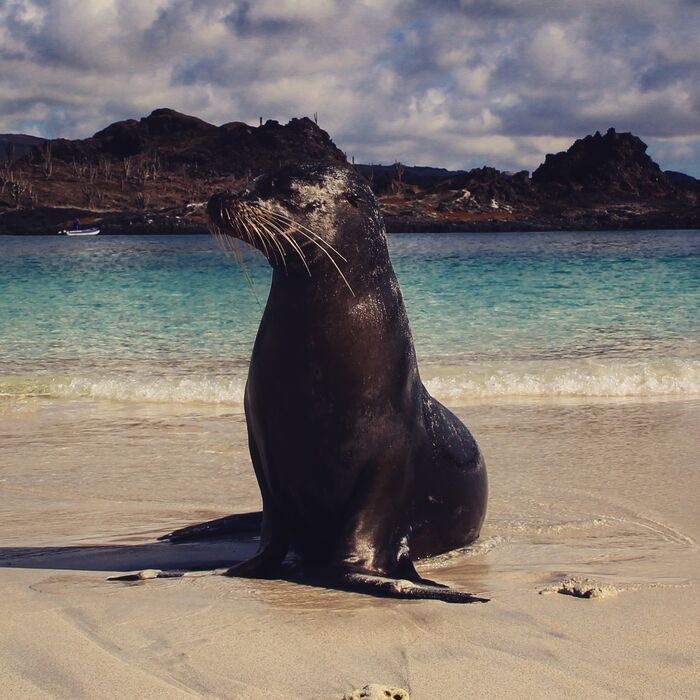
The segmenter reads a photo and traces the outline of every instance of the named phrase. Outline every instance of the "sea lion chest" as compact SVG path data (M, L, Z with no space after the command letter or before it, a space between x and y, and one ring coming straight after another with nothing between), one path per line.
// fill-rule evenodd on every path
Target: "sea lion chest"
M401 299L370 294L341 303L310 303L273 288L255 342L246 390L246 413L250 435L260 454L261 466L272 489L284 503L298 502L308 514L310 501L319 512L340 507L350 499L359 479L371 477L371 471L390 460L403 463L409 456L401 457L411 443L406 436L422 429L421 416L414 394L418 380L412 344Z

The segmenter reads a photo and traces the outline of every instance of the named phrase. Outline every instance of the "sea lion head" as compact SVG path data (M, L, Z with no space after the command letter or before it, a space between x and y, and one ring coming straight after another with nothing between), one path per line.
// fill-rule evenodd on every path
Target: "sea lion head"
M348 167L309 164L285 167L260 176L240 189L218 193L210 198L207 208L210 230L222 247L235 250L236 241L241 240L257 249L266 257L272 267L291 277L302 275L314 277L315 270L332 272L350 286L347 279L348 267L366 269L368 260L374 264L388 257L383 223L375 197L364 179Z

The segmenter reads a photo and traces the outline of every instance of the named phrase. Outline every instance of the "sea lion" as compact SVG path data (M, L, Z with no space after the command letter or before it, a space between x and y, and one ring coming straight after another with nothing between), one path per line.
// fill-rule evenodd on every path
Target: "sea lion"
M244 401L251 458L262 496L263 508L259 550L253 558L229 568L228 575L257 577L272 576L290 549L297 553L306 567L332 585L400 597L435 598L457 602L483 600L421 579L412 561L468 545L477 538L486 512L487 480L484 460L471 433L454 414L431 397L420 379L410 328L399 285L390 261L384 225L375 197L366 182L353 170L335 166L307 165L284 168L260 177L241 190L213 195L207 208L211 231L224 247L235 249L239 240L254 246L267 258L273 270L271 288L252 353ZM172 541L249 527L258 521L253 513L182 529L168 536Z

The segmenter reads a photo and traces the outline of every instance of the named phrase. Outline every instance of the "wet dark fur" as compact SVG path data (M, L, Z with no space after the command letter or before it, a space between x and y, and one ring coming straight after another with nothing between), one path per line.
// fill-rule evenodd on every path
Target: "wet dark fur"
M429 395L420 379L408 319L388 252L384 226L375 198L366 183L353 171L327 166L288 167L259 179L243 192L214 195L207 206L213 231L224 244L234 238L247 241L266 254L274 270L272 284L253 350L245 398L250 453L264 503L260 547L256 556L229 569L230 576L273 576L290 548L310 569L338 586L403 597L430 597L467 603L475 598L420 579L412 561L464 546L477 539L486 512L487 482L484 462L472 435L458 418ZM279 247L250 225L251 220L271 232L286 230L299 246L299 250L277 232ZM216 535L222 527L209 528Z

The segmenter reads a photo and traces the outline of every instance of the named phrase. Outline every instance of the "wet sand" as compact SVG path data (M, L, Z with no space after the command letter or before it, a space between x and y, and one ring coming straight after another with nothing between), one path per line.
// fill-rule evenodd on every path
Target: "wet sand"
M444 697L698 697L700 693L700 509L696 506L700 485L698 432L700 401L585 401L485 403L454 409L472 429L487 459L491 491L489 512L481 540L467 552L423 563L423 574L492 599L488 604L460 606L431 601L393 601L280 581L235 580L213 576L126 584L107 581L111 573L151 567L216 566L247 555L256 546L253 540L177 546L155 542L155 537L183 524L259 507L258 493L247 455L243 417L231 407L33 399L5 403L0 414L0 669L4 697L112 697L341 698L344 692L375 681L408 689L412 699ZM587 577L614 594L591 601L540 591L569 577Z

